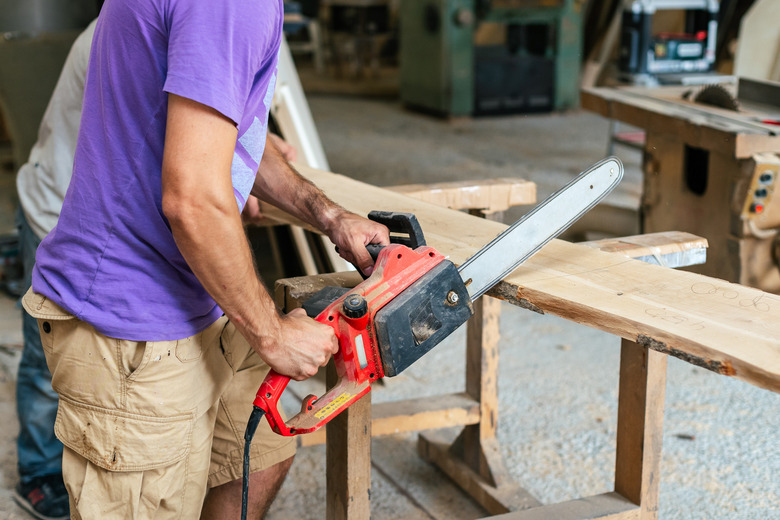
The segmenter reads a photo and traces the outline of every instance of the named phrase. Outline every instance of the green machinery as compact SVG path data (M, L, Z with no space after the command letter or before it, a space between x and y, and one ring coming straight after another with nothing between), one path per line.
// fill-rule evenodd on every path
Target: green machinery
M452 117L561 110L578 106L582 40L582 0L402 0L400 12L400 86L402 103L412 108Z

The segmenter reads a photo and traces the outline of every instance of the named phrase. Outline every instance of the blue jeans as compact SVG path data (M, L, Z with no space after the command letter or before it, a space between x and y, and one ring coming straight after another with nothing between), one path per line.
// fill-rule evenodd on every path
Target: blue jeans
M61 466L63 447L61 442L54 436L54 424L57 412L58 398L51 385L51 376L46 362L36 319L22 309L24 346L21 361L18 369L16 395L18 417L20 424L20 432L17 443L19 477L25 485L35 478L62 473ZM29 289L36 250L41 241L32 230L20 208L17 214L17 225L24 272L24 281L23 294Z

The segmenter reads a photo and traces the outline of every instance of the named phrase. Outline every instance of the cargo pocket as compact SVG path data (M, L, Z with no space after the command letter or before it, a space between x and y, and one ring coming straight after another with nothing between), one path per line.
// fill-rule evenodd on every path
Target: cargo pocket
M201 340L202 333L189 337L177 341L175 349L176 356L179 361L183 363L193 362L199 360L203 353L204 346Z
M194 414L185 414L169 417L151 417L82 404L61 396L55 426L55 432L64 445L101 468L111 471L142 471L169 466L186 458L190 450L192 431L195 418Z
M34 293L31 288L22 298L22 303L26 311L38 321L38 326L44 352L51 353L57 337L66 334L67 330L75 326L76 321L74 316L63 309L44 296Z

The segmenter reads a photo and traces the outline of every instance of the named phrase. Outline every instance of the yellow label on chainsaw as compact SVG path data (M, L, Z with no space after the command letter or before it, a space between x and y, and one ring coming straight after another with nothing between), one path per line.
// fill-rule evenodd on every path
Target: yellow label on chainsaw
M321 419L327 417L333 413L343 404L355 395L350 393L346 392L340 395L319 411L314 414L316 418Z

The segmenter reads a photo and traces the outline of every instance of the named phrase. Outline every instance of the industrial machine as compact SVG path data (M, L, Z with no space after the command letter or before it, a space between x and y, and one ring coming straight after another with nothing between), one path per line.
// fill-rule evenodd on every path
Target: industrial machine
M624 0L620 52L618 63L621 79L630 83L652 85L663 83L678 83L680 75L688 75L696 73L708 73L714 70L717 29L717 19L719 8L719 0ZM653 24L656 13L665 10L684 11L684 28L680 32L656 31Z
M686 231L707 238L709 245L708 262L694 270L703 274L758 288L771 293L780 293L780 198L777 194L780 175L780 83L738 77L738 82L701 86L648 89L649 97L653 92L682 91L682 101L669 100L670 111L658 120L663 122L654 130L648 129L645 150L645 176L641 214L642 232L674 230ZM675 132L688 121L692 121L702 133ZM706 135L710 128L725 132L726 138L698 137ZM730 142L739 143L737 147L730 146Z
M567 109L579 105L579 76L582 44L581 11L584 0L402 0L400 14L400 86L402 102L409 107L446 116L462 116L536 112Z

